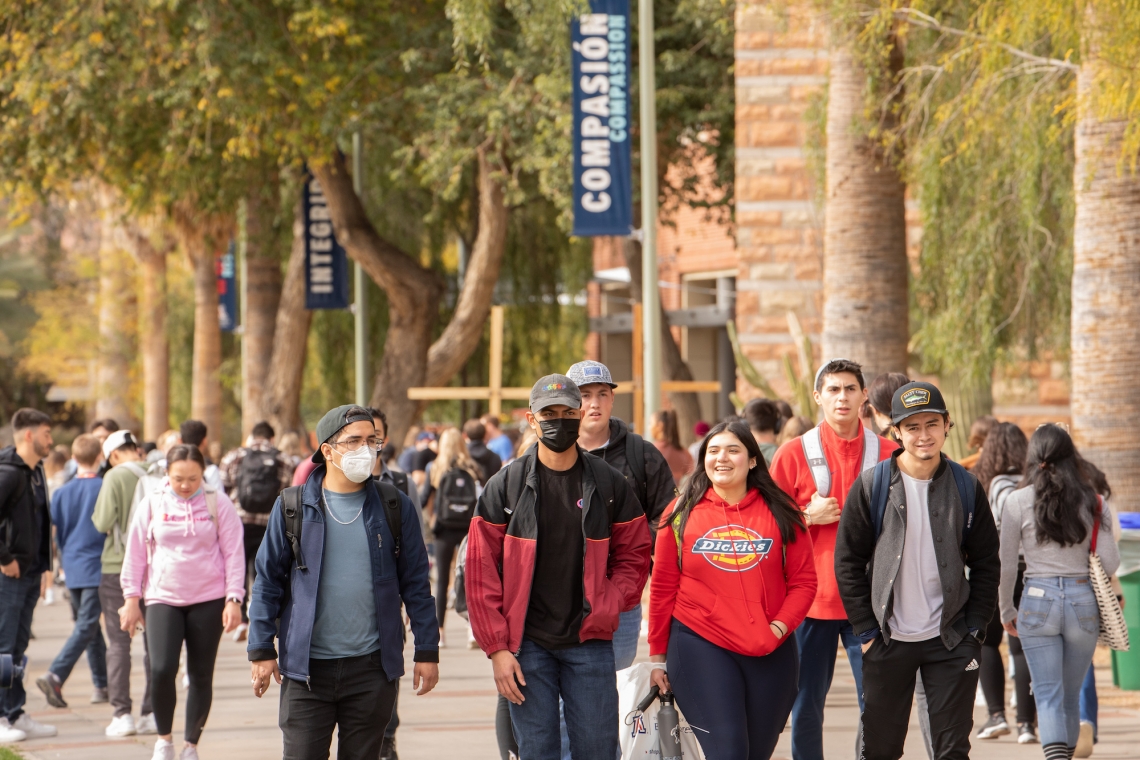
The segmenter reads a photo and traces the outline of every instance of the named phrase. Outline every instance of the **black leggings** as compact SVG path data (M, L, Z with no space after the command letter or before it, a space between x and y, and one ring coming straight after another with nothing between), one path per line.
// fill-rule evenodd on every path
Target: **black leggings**
M466 536L468 531L460 531L443 529L435 536L434 549L434 556L437 574L435 592L435 600L438 626L443 629L447 603L447 599L451 568L456 549Z
M184 738L189 744L197 744L208 716L212 700L212 682L216 657L223 628L222 619L225 599L219 599L182 607L178 607L157 603L148 603L146 607L146 635L150 654L152 699L157 732L161 737L171 733L176 702L176 682L182 645L185 640L187 652L187 672L189 677Z

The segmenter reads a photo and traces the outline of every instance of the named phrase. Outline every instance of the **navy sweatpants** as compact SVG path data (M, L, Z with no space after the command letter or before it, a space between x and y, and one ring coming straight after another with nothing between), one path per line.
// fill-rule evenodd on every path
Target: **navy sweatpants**
M675 619L672 624L667 655L668 676L679 707L697 737L708 760L769 760L788 718L798 690L798 655L795 641L791 637L768 656L752 657L732 652L709 642Z

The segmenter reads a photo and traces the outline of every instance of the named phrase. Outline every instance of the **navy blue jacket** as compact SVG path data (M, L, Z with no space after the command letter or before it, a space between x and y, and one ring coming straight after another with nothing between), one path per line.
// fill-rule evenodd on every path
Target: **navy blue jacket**
M311 473L303 487L301 552L308 570L298 572L291 547L285 535L285 521L279 498L272 510L264 539L256 557L256 575L249 612L250 624L247 650L250 661L277 659L282 676L308 683L310 651L324 547L324 510L321 497L325 468L322 464ZM416 662L438 662L439 631L429 584L427 555L414 506L408 497L400 493L402 516L401 554L398 561L393 552L394 539L383 513L381 498L371 478L365 484L366 497L362 515L368 535L378 539L369 541L383 670L390 681L404 675L402 601L408 612L414 637ZM273 644L277 637L280 655Z

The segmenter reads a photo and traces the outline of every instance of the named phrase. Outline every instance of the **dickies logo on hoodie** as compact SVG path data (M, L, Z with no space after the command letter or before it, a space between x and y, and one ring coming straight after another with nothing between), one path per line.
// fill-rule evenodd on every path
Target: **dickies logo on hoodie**
M756 567L763 558L767 556L773 544L773 539L763 537L754 530L739 525L732 524L711 529L693 543L691 553L695 555L702 555L712 566L725 571L745 571Z

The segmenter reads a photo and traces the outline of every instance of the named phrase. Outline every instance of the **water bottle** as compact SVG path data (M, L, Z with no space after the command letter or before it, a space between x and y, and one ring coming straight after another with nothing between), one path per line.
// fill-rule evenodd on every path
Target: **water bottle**
M659 695L661 705L657 717L660 756L661 760L682 760L682 754L679 731L679 715L674 706L674 698L672 692L666 692Z

